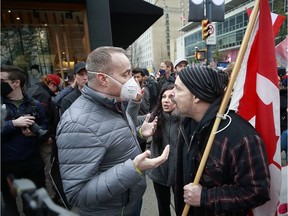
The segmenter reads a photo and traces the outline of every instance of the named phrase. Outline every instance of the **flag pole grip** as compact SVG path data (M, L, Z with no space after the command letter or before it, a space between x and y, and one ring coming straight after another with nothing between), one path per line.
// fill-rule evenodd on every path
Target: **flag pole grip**
M245 53L247 49L248 43L250 38L256 21L257 15L259 10L260 0L255 0L255 4L248 23L239 51L237 58L230 77L228 85L225 91L225 93L218 111L215 121L208 140L196 174L195 178L193 182L193 185L198 185L204 169L206 163L215 137L215 133L217 132L219 125L222 119L221 117L224 115L226 108L230 99L234 84L240 69L243 59ZM185 204L185 206L182 213L182 216L187 216L188 213L191 205Z

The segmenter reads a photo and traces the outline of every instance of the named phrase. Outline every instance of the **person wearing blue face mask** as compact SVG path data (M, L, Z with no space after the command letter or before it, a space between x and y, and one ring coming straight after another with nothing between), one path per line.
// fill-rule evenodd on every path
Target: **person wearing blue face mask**
M159 89L160 89L165 85L174 84L175 80L175 78L173 76L174 70L173 63L169 60L165 60L160 63L160 65L159 72L160 76L157 80L159 85Z
M148 122L150 116L149 114L139 130L136 129L131 118L126 112L123 103L137 98L140 88L132 76L131 65L122 48L112 47L100 47L89 53L86 63L86 69L88 73L88 85L83 87L81 96L68 108L62 116L57 129L57 141L59 162L63 186L68 202L79 210L80 215L116 215L139 216L141 211L142 197L146 188L145 171L159 166L167 160L169 153L169 144L163 151L162 155L156 158L150 159L151 152L148 150L142 153L136 137L144 138L153 135L156 129L157 118L152 122Z

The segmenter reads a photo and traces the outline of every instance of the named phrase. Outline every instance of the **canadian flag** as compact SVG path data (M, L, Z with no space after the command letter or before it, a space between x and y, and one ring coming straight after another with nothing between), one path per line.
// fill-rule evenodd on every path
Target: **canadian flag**
M259 207L253 209L253 215L262 216L275 215L276 210L279 198L281 183L281 167L280 142L279 138L280 134L280 108L276 61L274 37L277 33L282 23L280 19L271 18L270 10L268 0L261 0L257 18L243 60L234 88L234 90L229 109L234 110L252 124L263 138L266 148L271 178L270 193L270 201Z
M277 34L281 27L283 22L284 22L285 18L285 16L273 13L269 13L271 14L271 19L273 24L273 28L274 36L275 38ZM248 9L246 9L246 11L249 17L251 15L252 11L252 9L250 8Z

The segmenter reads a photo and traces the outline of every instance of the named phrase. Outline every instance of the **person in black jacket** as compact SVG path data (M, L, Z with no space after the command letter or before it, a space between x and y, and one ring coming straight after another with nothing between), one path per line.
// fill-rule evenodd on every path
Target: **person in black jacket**
M49 139L44 141L40 146L40 152L45 164L45 172L47 177L47 181L50 182L52 181L48 177L51 166L51 161L56 144L55 139L57 125L59 121L59 113L55 104L53 100L53 96L54 98L59 90L59 87L61 83L61 78L56 74L49 74L41 77L41 81L37 83L29 88L28 87L27 94L40 102L45 111L46 116L48 121L48 128L50 136Z
M88 82L88 78L87 71L85 67L85 63L84 62L80 62L75 65L74 70L75 85L74 90L63 97L61 104L61 116L71 105L81 94L81 90L86 83Z
M177 114L185 117L180 124L180 133L178 146L175 195L176 199L176 209L177 215L181 215L184 208L184 204L191 206L188 215L200 216L211 215L229 215L246 216L252 209L265 203L270 199L270 175L265 147L262 139L251 124L233 111L229 111L226 116L220 123L198 185L194 185L193 183L199 166L221 102L228 80L228 74L209 67L198 66L200 67L187 67L180 72L175 81L174 94L174 100L176 104L175 114Z
M2 116L4 119L1 132L1 190L5 206L1 210L2 215L12 216L19 215L15 198L12 195L6 178L11 175L16 178L27 178L33 181L38 188L45 187L45 183L44 164L39 151L39 145L43 142L42 137L38 134L39 130L33 130L33 125L35 129L37 125L42 129L47 129L47 121L44 110L38 101L34 100L23 91L26 80L24 72L20 69L16 67L3 65L1 68L0 78L1 76L1 101L2 109L6 109L6 116ZM26 215L29 215L26 208L25 204L24 209Z
M153 136L150 148L151 154L151 158L158 157L162 152L166 145L170 144L170 153L167 161L158 167L149 171L147 171L147 175L152 179L155 192L158 204L159 216L170 216L171 188L174 192L175 180L176 156L177 142L177 138L178 134L180 117L171 114L175 108L175 104L172 102L173 94L173 90L174 85L164 85L161 90L157 105L151 114L150 121L154 120L156 116L158 117L157 128L156 132Z

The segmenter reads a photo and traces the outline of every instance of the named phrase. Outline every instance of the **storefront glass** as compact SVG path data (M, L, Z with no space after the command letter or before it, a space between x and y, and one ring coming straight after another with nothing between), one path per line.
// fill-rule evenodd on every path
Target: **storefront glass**
M81 11L47 11L25 10L12 10L2 9L1 32L1 63L10 63L23 69L29 74L29 84L33 84L33 80L37 80L43 75L52 73L56 73L65 78L66 71L73 68L75 63L86 60L86 43L84 34L83 15Z

